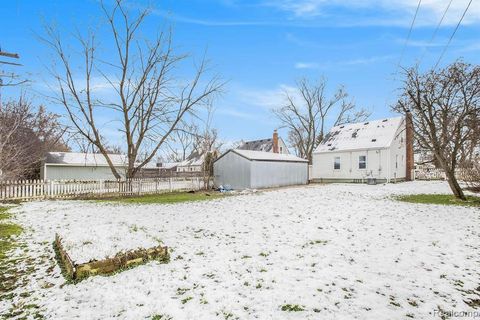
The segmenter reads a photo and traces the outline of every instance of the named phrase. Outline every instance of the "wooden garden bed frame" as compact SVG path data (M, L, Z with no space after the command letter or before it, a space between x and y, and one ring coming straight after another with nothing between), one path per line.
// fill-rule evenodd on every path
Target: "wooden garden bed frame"
M115 257L102 260L94 260L86 263L76 264L70 257L62 245L61 237L56 233L54 244L58 259L66 276L69 280L78 281L93 275L104 275L113 273L154 260L165 262L169 261L168 247L164 246L159 246L147 249L141 249L129 251L122 253L118 253Z

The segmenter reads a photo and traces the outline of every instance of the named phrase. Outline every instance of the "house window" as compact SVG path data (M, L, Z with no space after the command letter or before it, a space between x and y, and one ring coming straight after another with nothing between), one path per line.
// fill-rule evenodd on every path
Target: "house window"
M366 169L366 156L364 155L360 156L359 157L359 169Z
M340 157L335 157L334 160L334 168L335 170L339 170L340 168Z
M283 153L283 147L280 147L280 153Z
M397 170L398 168L398 155L396 155L396 159L395 166Z

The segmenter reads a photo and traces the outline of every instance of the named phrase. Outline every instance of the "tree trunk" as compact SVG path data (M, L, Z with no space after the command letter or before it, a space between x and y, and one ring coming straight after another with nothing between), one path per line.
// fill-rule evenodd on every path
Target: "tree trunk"
M449 170L445 170L449 185L455 197L464 201L467 200L465 196L461 187L456 179L454 171Z

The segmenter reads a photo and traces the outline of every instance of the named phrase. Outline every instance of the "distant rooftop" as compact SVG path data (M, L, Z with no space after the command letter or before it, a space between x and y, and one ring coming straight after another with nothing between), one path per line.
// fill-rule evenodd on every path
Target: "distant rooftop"
M177 164L181 167L188 166L199 166L203 165L205 155L197 151L193 151L187 158L187 159Z
M66 165L79 166L109 166L105 158L102 154L96 153L88 153L66 152L49 152L46 154L45 163L48 164ZM128 163L126 155L114 154L108 154L109 157L115 166L124 166Z
M237 149L242 150L249 150L256 151L271 152L273 148L273 140L274 139L270 138L269 139L265 139L249 141L244 142L242 145L237 148Z
M89 153L67 152L48 152L45 156L45 163L52 165L77 166L92 166L96 167L109 166L105 158L102 154L98 153ZM108 154L109 158L116 167L128 167L128 160L126 155L118 154ZM146 164L143 168L155 168L156 164L152 162ZM141 163L136 163L137 166Z
M379 148L385 148L389 147L393 140L398 129L403 121L404 117L396 117L378 120L361 122L362 123L347 124L333 127L315 151L317 153L352 150Z

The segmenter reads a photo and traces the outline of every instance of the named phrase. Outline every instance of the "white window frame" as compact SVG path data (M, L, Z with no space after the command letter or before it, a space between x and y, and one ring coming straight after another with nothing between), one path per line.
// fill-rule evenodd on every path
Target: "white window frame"
M367 168L367 156L365 155L360 155L358 158L358 169L361 170L366 170ZM362 162L360 159L362 157L366 158L365 159L363 162L365 167L363 168L360 167L360 165Z
M341 158L340 156L336 157L338 156L334 157L334 170L341 170ZM338 158L338 168L336 168L337 161L336 161Z

